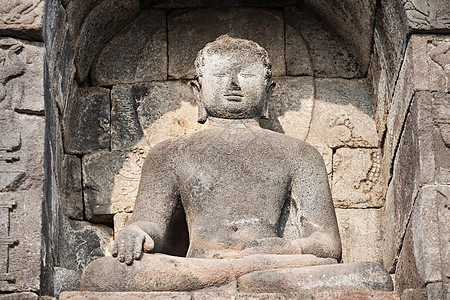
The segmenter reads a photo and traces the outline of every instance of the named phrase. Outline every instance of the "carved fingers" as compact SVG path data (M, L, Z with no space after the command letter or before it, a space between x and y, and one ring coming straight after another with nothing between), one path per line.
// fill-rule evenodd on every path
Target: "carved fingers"
M138 228L130 226L120 233L117 238L113 241L112 248L112 253L114 257L117 257L120 262L124 262L128 265L132 264L134 260L138 260L141 258L143 251L147 252L151 251L154 247L154 242L152 238L146 233L142 230Z

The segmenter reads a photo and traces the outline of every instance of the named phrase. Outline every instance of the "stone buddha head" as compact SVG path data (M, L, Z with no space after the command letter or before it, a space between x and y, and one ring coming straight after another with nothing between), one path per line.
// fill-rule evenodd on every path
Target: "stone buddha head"
M196 80L191 83L197 98L199 112L198 121L203 124L208 116L229 119L267 118L267 102L276 84L271 79L272 73L267 51L255 42L228 35L222 35L212 42L207 44L198 54L195 64L197 73Z

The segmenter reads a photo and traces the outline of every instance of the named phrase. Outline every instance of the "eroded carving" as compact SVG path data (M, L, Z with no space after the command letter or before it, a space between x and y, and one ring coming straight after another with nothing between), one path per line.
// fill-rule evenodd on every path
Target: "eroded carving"
M10 0L6 1L2 1L0 9L0 24L11 25L22 25L24 24L29 25L39 23L44 5L44 1L40 0Z
M7 94L7 90L6 85L9 80L20 75L24 74L26 68L26 64L17 56L23 50L23 45L19 43L12 43L8 40L3 40L5 41L0 41L0 66L2 66L0 69L0 107L5 106L5 104L1 105L1 102L5 100Z
M0 193L0 255L1 259L0 264L0 282L5 281L9 283L14 283L15 279L12 275L8 273L9 269L9 248L13 246L18 243L18 241L10 237L10 223L9 218L10 210L14 208L17 204L12 200L8 199Z

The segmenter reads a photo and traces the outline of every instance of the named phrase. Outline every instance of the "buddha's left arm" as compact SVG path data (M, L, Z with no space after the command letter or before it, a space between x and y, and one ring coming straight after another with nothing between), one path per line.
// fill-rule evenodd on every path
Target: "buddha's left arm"
M328 257L337 259L339 261L341 257L341 245L337 221L325 166L322 157L316 149L309 145L303 145L297 154L293 166L291 182L291 212L298 229L300 238L294 242L301 248L301 253L306 254L312 254L317 256L326 258Z

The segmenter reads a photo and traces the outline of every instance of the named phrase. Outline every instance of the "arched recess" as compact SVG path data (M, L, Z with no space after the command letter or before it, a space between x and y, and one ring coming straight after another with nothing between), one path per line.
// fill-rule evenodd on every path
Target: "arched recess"
M193 78L193 61L198 50L221 34L231 32L256 41L268 50L272 60L275 79L278 85L270 105L271 119L262 126L305 140L317 147L324 157L340 222L346 230L342 231L345 261L365 259L381 262L378 225L383 199L384 182L380 176L380 157L379 143L369 90L366 80L372 49L372 38L376 1L255 1L247 0L223 2L209 5L208 1L94 0L87 1L55 0L47 2L45 30L47 72L46 76L48 129L47 216L48 223L44 272L57 279L43 286L51 293L59 293L56 280L65 281L75 286L80 272L88 262L102 254L110 237L125 225L133 208L142 163L148 150L161 140L202 129L196 122L196 108L187 81ZM373 249L372 253L348 246L364 235ZM364 220L370 232L358 231L352 219ZM72 245L83 239L91 241L84 249L74 249Z

